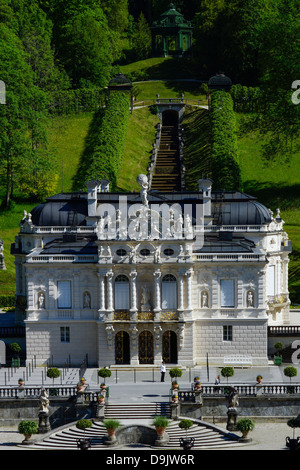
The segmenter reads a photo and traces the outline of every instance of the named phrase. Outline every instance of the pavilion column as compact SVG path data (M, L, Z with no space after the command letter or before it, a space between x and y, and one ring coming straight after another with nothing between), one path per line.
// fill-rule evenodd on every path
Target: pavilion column
M184 273L181 271L179 271L178 276L179 281L178 284L178 310L183 311L184 309Z
M130 310L131 314L131 320L136 321L137 315L137 291L136 286L137 272L134 270L133 269L130 273L131 286L130 290L131 296L131 306Z

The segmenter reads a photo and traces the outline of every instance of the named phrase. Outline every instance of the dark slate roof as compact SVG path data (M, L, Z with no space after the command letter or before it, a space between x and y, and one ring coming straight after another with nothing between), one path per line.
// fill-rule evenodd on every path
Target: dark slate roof
M216 225L259 225L268 223L272 220L269 211L264 205L260 203L253 197L243 193L237 192L212 192L212 214L214 218L213 223ZM85 219L88 214L87 199L87 193L62 193L47 199L46 202L35 207L31 212L33 224L39 226L65 226L86 225ZM203 204L202 192L181 192L161 193L153 191L149 191L148 196L149 205L154 204L161 204L165 203L172 204L179 203L182 207L186 204L191 204L195 207L199 204ZM120 196L126 196L128 204L132 204L141 203L140 193L98 193L98 201L110 203L118 207Z
M88 255L92 255L97 254L97 246L95 242L98 239L95 237L79 237L75 235L67 235L60 239L56 239L46 244L40 254L42 255L63 254L74 254L78 255L81 254Z

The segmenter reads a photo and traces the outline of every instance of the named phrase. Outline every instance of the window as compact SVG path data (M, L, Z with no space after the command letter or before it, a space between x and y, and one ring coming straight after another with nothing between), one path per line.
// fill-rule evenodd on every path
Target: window
M172 256L174 254L174 250L170 248L168 248L164 250L164 254L167 256Z
M118 275L115 280L115 310L127 310L130 308L129 303L129 281L126 275Z
M150 250L148 249L141 249L140 252L141 255L144 256L149 256L150 254Z
M224 325L223 328L223 341L232 341L232 325Z
M163 277L162 282L162 308L165 309L176 309L177 307L177 283L176 279L173 275L169 274Z
M70 342L70 328L68 327L60 327L60 334L61 342Z
M69 281L58 281L57 284L57 307L59 308L70 309L71 307L71 282Z
M268 296L274 296L275 294L275 265L269 265L267 266L266 277L266 292Z
M229 280L225 279L227 280L221 280L220 284L221 292L221 307L230 308L234 307L235 306L234 295L234 280Z
M125 249L118 249L116 252L117 255L120 256L126 256L127 252Z

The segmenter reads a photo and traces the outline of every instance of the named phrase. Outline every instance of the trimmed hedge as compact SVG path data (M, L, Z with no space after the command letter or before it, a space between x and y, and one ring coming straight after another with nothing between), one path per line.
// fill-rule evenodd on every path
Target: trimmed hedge
M14 307L15 303L15 296L13 295L0 295L0 308L5 307Z
M224 91L214 91L211 96L210 119L211 141L211 174L215 189L224 189L228 191L233 191L239 189L240 181L240 169L238 163L237 132L236 120L233 108L233 102L230 94Z
M119 91L111 94L107 102L105 109L98 111L95 115L87 141L85 151L81 158L76 176L74 180L75 184L75 189L83 189L88 181L93 178L101 179L106 177L111 181L112 191L115 187L123 153L130 115L129 108L130 104L129 95Z

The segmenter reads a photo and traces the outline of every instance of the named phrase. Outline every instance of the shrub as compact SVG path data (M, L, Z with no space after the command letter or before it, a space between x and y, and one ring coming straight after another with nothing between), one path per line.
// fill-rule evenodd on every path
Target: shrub
M61 374L59 369L54 367L47 369L47 377L51 378L53 379L53 383L54 383L54 379L59 377Z
M169 421L167 417L163 416L156 416L153 420L153 422L152 423L155 428L165 428L169 425Z
M249 418L241 418L237 423L237 430L243 433L243 434L253 430L254 429L254 425L253 421Z
M104 378L104 379L108 377L111 377L112 373L108 368L101 368L98 372L98 376Z
M170 368L169 374L171 378L180 377L182 376L182 370L178 368L172 368L171 370Z
M92 421L87 419L80 419L76 424L76 428L80 429L85 431L85 429L92 427Z
M234 368L230 366L228 366L221 369L221 374L222 376L227 378L227 383L228 381L228 377L232 377L234 374Z
M179 427L186 430L186 435L188 430L194 423L191 420L187 419L182 419L179 423Z
M108 419L103 421L103 425L104 425L106 429L114 429L114 430L121 426L121 425L120 421L112 419Z
M26 436L30 436L38 433L38 426L36 422L34 421L33 421L24 420L19 423L18 428L19 433L24 435Z
M287 421L287 425L293 429L293 438L295 438L295 428L299 428L300 426L300 419L296 418L293 418Z
M290 378L290 382L291 380L291 378L297 375L297 370L296 368L292 366L289 366L285 368L283 372L284 372L284 375Z

